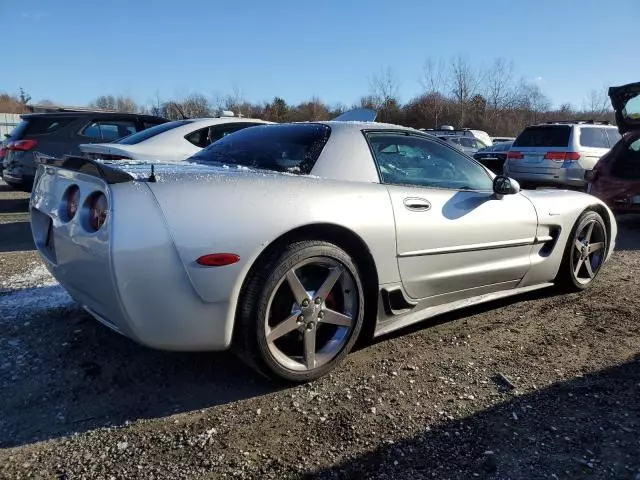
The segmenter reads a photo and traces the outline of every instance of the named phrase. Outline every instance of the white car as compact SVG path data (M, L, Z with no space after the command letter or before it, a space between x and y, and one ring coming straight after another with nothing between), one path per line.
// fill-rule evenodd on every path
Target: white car
M247 127L271 123L262 120L237 117L219 117L178 120L162 124L125 137L111 143L104 143L82 144L79 147L85 158L109 160L173 161L185 160L200 151L211 143L229 134Z

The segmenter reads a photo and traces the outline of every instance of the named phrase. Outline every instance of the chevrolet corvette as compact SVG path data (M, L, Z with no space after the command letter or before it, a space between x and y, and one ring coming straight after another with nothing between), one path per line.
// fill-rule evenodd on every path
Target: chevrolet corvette
M30 202L31 227L37 249L54 278L99 322L139 343L158 349L193 351L231 349L256 370L272 378L301 383L321 377L341 363L359 337L378 336L455 309L547 287L577 292L591 286L614 249L617 230L614 215L602 201L583 192L556 190L521 190L516 180L494 174L473 159L426 132L374 122L330 121L253 126L223 137L184 162L169 163L121 162L72 157L41 160Z

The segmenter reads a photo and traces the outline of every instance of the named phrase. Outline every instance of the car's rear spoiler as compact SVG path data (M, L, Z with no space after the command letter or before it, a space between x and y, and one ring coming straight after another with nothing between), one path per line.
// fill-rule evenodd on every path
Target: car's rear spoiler
M78 172L100 178L109 184L124 183L133 181L136 179L128 173L124 171L87 158L69 155L66 155L61 158L55 158L44 155L35 154L36 163L41 165L55 167Z

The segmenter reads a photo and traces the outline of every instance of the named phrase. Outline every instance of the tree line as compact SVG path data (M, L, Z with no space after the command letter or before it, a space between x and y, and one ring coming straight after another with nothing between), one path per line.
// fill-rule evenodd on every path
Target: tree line
M590 92L579 109L567 103L552 109L550 99L542 90L538 81L516 77L513 63L500 58L485 67L477 67L461 54L447 59L426 58L418 78L422 93L404 103L400 100L400 80L391 68L382 69L369 77L369 91L352 105L341 104L329 105L316 97L297 104L290 104L282 97L275 97L271 101L255 103L246 99L238 87L226 96L208 97L200 93L194 93L178 99L161 100L159 96L145 104L139 104L129 97L121 95L102 95L91 102L90 107L114 111L147 113L173 119L214 116L221 110L230 110L245 117L258 118L276 122L328 120L351 108L362 107L375 109L378 113L377 121L404 125L416 128L437 128L443 124L484 130L493 135L515 136L528 124L550 121L574 119L614 121L606 86ZM22 88L16 97L0 93L0 111L8 112L7 108L27 109L30 98Z

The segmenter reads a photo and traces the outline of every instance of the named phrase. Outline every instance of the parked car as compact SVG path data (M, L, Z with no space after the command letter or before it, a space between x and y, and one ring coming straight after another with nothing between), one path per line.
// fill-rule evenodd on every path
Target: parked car
M10 135L9 134L5 134L6 136L0 140L0 178L2 178L2 174L4 167L4 159L6 155L6 149L8 141L10 137Z
M609 88L609 95L616 113L616 121L622 137L607 154L602 157L591 172L587 172L587 178L590 182L588 192L605 201L616 213L640 213L640 82Z
M481 141L473 137L465 136L438 136L439 139L445 141L466 154L472 156L479 150L487 147L487 145Z
M438 137L448 136L459 137L471 137L479 140L486 146L492 145L492 139L485 131L474 129L464 128L460 129L456 129L452 126L448 125L443 125L438 129L430 129L425 131L428 133Z
M507 159L504 165L504 174L517 180L524 188L542 186L555 186L582 189L586 189L585 171L592 170L596 163L620 138L617 128L605 122L581 121L563 121L529 126L517 137L507 155Z
M163 118L149 115L88 111L62 112L28 114L22 115L22 121L12 132L10 140L7 145L2 176L5 182L14 188L25 191L31 191L36 168L34 153L39 152L47 155L56 156L80 154L79 145L83 143L111 141L169 121Z
M617 232L615 217L605 204L589 194L565 191L520 191L516 180L494 174L449 144L417 130L379 123L326 121L250 127L218 140L183 163L101 162L73 156L40 164L30 205L31 223L35 244L49 271L101 323L145 345L168 350L223 350L231 347L250 365L268 376L294 381L307 381L324 375L340 363L360 335L381 335L450 310L554 285L571 290L587 289L613 251Z
M262 120L233 117L219 117L215 118L189 119L174 121L162 124L123 138L115 142L109 143L83 144L79 147L85 157L112 160L148 160L169 161L184 160L197 153L203 148L226 135L247 127L269 123Z
M511 140L506 142L497 143L478 150L473 156L477 160L496 174L502 174L503 172L504 163L508 152L513 143Z

